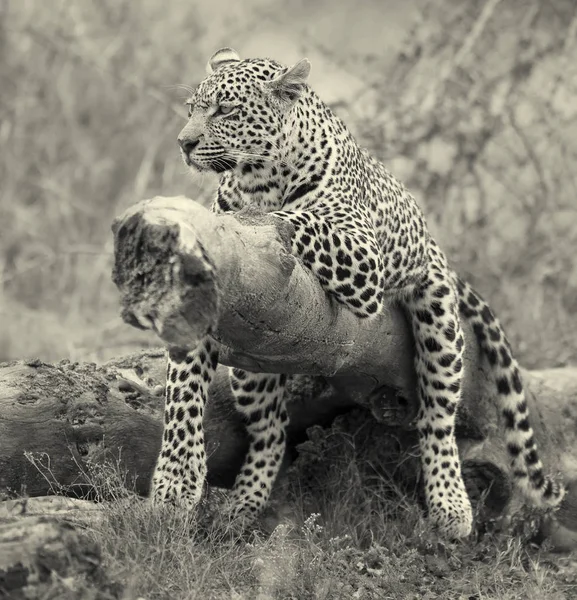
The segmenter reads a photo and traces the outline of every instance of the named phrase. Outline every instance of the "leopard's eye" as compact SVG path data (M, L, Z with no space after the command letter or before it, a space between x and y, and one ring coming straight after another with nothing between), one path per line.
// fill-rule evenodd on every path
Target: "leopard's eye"
M219 105L215 111L213 116L226 116L231 114L235 111L237 107L230 105Z
M192 104L188 102L184 104L187 108L188 112L188 116L189 118L192 116L193 108Z

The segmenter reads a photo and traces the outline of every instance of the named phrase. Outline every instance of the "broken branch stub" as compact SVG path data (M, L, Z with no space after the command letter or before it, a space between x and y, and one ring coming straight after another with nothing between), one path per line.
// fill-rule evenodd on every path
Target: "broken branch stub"
M115 260L112 279L122 293L122 319L129 324L142 329L152 329L169 344L182 347L192 347L215 326L218 314L218 293L213 269L204 252L202 245L198 243L193 230L163 217L162 211L153 209L140 214L135 207L114 221L113 228L115 235Z

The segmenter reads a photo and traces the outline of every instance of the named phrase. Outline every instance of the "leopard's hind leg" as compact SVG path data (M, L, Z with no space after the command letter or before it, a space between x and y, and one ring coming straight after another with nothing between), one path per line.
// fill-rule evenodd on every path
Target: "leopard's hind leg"
M472 525L472 509L461 474L461 468L455 436L455 417L461 394L464 342L459 319L457 294L452 273L448 268L442 254L436 248L431 247L431 259L426 278L405 301L410 317L416 344L416 357L415 362L419 397L418 430L426 498L430 520L436 525L444 536L456 538L465 537L470 533Z
M236 408L244 417L249 439L249 447L241 469L237 476L229 501L229 509L233 516L242 518L244 523L250 522L266 505L283 459L286 442L286 428L288 424L288 415L285 405L284 394L286 375L253 373L232 367L229 372L232 392L236 402Z

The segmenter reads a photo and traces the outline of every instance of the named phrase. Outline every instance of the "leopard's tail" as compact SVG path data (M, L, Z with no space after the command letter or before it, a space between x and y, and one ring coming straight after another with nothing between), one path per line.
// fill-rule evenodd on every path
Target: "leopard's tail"
M511 348L502 326L482 297L467 282L457 279L457 287L459 295L459 313L472 324L476 337L492 368L495 376L501 413L506 430L505 434L506 446L511 458L513 479L534 504L541 507L556 506L562 501L566 487L545 474L538 452L532 428L529 422L527 405L518 363L512 355Z

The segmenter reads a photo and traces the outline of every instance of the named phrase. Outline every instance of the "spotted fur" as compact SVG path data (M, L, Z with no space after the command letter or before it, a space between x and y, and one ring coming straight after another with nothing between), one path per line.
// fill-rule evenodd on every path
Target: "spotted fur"
M240 60L234 51L225 47L209 60L208 75L189 100L189 118L178 139L185 163L194 169L220 173L220 184L213 208L218 212L238 211L249 203L294 225L292 251L315 274L323 288L360 318L373 318L381 312L386 297L395 296L409 316L416 343L416 369L420 404L418 428L426 497L430 519L448 537L464 537L471 531L472 517L470 502L463 483L454 431L456 411L461 397L464 342L460 320L469 320L494 372L515 480L538 505L555 506L563 497L564 489L543 473L529 421L519 369L502 328L488 306L468 284L459 279L428 232L423 215L410 193L375 159L359 147L344 125L306 84L310 65L306 59L289 68L269 59ZM206 473L202 420L207 391L219 358L208 337L192 353L170 352L163 443L153 482L153 500L178 502L192 508L199 500ZM232 504L237 514L256 515L266 502L283 457L288 418L283 399L285 376L231 370L230 377L237 408L246 420L251 445L232 492Z

